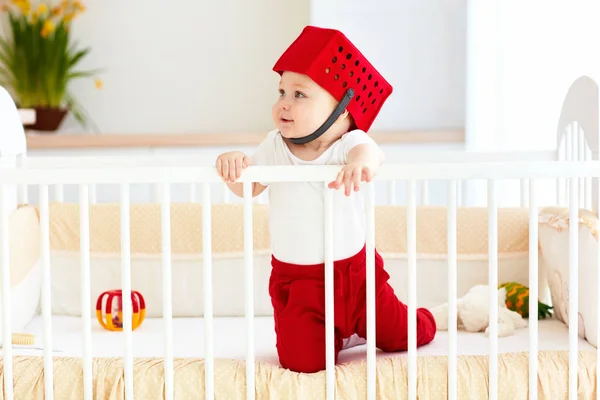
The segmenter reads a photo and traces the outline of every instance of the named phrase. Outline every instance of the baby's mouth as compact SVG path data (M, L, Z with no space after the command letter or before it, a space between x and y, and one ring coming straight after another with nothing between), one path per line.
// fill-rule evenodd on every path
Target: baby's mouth
M293 120L284 118L281 118L281 122L284 123L289 123L293 122Z

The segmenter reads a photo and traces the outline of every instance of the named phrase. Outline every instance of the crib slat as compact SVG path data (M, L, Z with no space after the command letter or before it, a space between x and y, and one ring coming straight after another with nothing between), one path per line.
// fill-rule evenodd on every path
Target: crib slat
M124 346L125 399L132 400L134 391L133 383L132 316L131 283L131 263L130 252L131 248L130 241L130 185L126 183L121 185L120 208L121 263L122 299Z
M578 149L578 156L577 161L585 161L585 141L583 129L580 126L577 131ZM585 202L586 197L585 194L585 178L581 177L579 180L579 191L580 207L586 207Z
M96 204L97 202L97 185L95 184L90 184L89 187L89 198L90 204Z
M213 282L212 273L212 248L211 199L210 184L204 182L202 193L202 236L203 240L202 244L203 260L204 268L203 272L204 294L204 332L205 384L206 391L205 398L210 400L214 398L214 365L213 342L213 299L212 286Z
M529 179L529 284L530 288L529 299L539 299L538 274L538 212L536 186L537 181L534 179ZM538 371L538 301L529 301L529 346L529 399L537 399Z
M428 181L426 180L422 180L421 183L421 205L428 205L429 203L429 192Z
M222 191L223 196L222 201L223 203L228 204L230 203L230 190L226 184L227 183L223 183L222 186Z
M165 332L164 343L165 349L163 365L165 377L165 395L167 400L173 400L174 396L173 336L172 311L172 280L171 217L170 212L171 206L170 185L167 183L163 183L161 189L161 231L162 253L162 267L163 319L165 326Z
M498 398L498 300L497 292L498 282L498 225L497 214L498 210L497 197L497 182L491 178L488 182L488 246L489 268L489 336L489 398L493 400Z
M457 196L457 183L455 179L448 182L447 228L448 264L448 333L449 337L448 350L448 400L457 400Z
M416 320L416 284L417 286L416 271L417 241L416 236L416 181L412 179L407 182L407 231L406 235L407 239L408 267L408 370L408 399L412 400L416 400L417 396L417 366L416 331L417 327Z
M93 393L92 348L91 329L91 290L90 267L90 225L89 202L89 188L87 184L80 184L79 189L80 225L80 255L81 259L80 263L81 267L81 298L82 314L84 333L84 358L83 362L84 378L84 400L92 400Z
M366 232L366 304L367 308L366 312L367 320L367 398L370 400L376 400L376 311L375 300L376 296L375 283L375 190L374 183L372 182L365 185Z
M55 184L54 189L55 187L55 198L56 202L64 202L64 188L63 184Z
M13 365L12 336L12 316L11 293L11 276L10 265L9 242L9 214L7 206L7 194L6 185L0 185L0 210L2 223L0 229L0 247L2 270L2 312L3 334L3 367L5 399L12 400L14 395L13 384Z
M596 246L597 250L596 259L597 257L596 266L596 296L597 296L595 304L600 305L600 246ZM600 345L597 344L596 357L596 388L600 388ZM597 324L596 343L600 344L600 306L597 306L596 309L597 314L596 318ZM600 180L599 178L597 188L597 204L596 209L600 214Z
M592 209L592 184L593 180L592 177L586 177L584 186L585 190L585 199L584 208L588 209ZM585 161L592 161L592 153L590 149L585 142L585 137L584 139L585 157Z
M20 204L27 204L28 202L28 185L29 184L25 183L18 186L18 200ZM20 168L26 168L27 164L27 155L25 154L21 154L17 156L17 167Z
M189 202L194 203L196 202L196 196L197 198L196 189L196 185L195 183L191 183L188 185L189 191Z
M245 275L245 306L246 328L247 347L246 362L246 399L255 399L255 361L254 338L254 277L253 254L253 203L252 190L253 186L252 182L243 182L243 193L244 243Z
M528 202L528 191L527 180L525 179L520 179L520 207L526 207Z
M395 205L396 203L396 182L393 180L389 180L387 184L388 188L388 204L391 205Z
M578 212L578 206L579 202L578 195L578 178L570 178L569 226L569 291L572 295L569 296L569 391L569 400L577 400L578 376L578 284L578 265L579 261L578 256L578 231L579 227Z
M334 319L334 266L333 262L334 258L333 247L333 190L326 187L324 189L324 237L325 287L325 321L326 325L325 329L326 333L326 395L327 400L335 400L335 342Z
M51 279L49 241L49 200L48 185L43 184L39 186L40 240L40 248L43 272L42 301L42 308L44 323L44 379L45 399L52 400L54 392L53 389L53 357L52 350L53 346L52 339L52 318L51 295Z

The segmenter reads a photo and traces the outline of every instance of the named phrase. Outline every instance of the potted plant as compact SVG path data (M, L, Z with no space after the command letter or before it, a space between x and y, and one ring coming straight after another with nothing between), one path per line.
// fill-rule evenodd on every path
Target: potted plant
M89 48L78 49L77 45L73 43L70 32L70 27L72 20L86 10L81 1L71 0L64 0L53 6L50 1L41 1L34 6L30 0L11 0L2 5L2 11L7 16L8 28L8 37L0 37L0 85L4 86L15 99L15 103L22 108L31 108L36 110L36 123L25 127L41 131L56 131L69 111L84 127L88 124L82 108L70 92L68 86L72 80L80 78L94 78L96 86L100 88L102 83L97 77L98 71L84 71L76 69L80 62L90 52Z

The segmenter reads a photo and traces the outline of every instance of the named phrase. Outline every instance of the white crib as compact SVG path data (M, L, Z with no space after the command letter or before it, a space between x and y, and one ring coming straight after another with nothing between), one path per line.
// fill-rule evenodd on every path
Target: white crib
M456 398L481 394L493 399L547 397L552 390L563 390L559 397L590 398L598 393L600 360L596 348L599 338L597 300L591 306L594 322L585 321L586 334L578 334L580 295L568 296L566 318L547 321L529 320L529 327L512 338L498 338L498 298L493 291L489 298L490 336L457 330L458 277L462 216L484 219L487 232L485 261L488 285L497 288L503 267L498 258L506 236L499 235L507 209L526 231L527 249L519 276L527 277L533 299L545 293L539 249L542 236L540 206L561 206L553 217L566 221L568 258L568 292L579 294L580 266L600 261L600 246L580 237L583 226L596 236L595 214L599 208L598 117L598 85L583 76L574 82L565 98L557 130L557 151L547 152L495 153L444 152L438 153L408 153L382 167L374 183L364 186L368 227L367 249L379 246L376 226L398 229L376 215L401 215L405 249L389 256L389 260L401 259L402 275L396 275L397 282L406 280L406 291L398 290L409 308L409 348L407 353L377 354L374 341L348 351L337 368L333 363L333 278L331 241L332 192L325 190L327 351L327 370L316 374L294 374L278 366L267 293L262 292L268 268L268 251L258 233L269 198L249 198L252 181L331 181L337 173L337 167L251 167L244 173L245 197L239 200L228 196L210 161L191 157L129 157L27 158L24 134L15 105L5 91L0 91L0 110L2 131L0 167L0 249L2 269L3 398L146 398L328 398ZM450 315L448 333L440 333L432 346L416 349L415 309L419 305L423 261L416 227L424 210L444 218L446 243L436 262L445 265L444 287ZM147 302L147 317L139 328L132 330L132 297L123 295L123 332L110 332L101 328L93 315L96 296L106 282L116 282L125 294L135 290L136 271L144 261L135 249L153 246L138 238L151 237L157 259L146 279L160 289L153 303ZM244 229L235 228L238 244L235 262L213 251L215 231L226 232L214 217L230 218L237 211ZM202 222L196 227L202 252L176 258L171 224L183 224L186 219ZM175 271L183 262L201 276L201 309L190 310L188 316L175 315L186 303L186 297L178 290L190 276ZM104 262L92 234L118 225L118 240L104 232L111 254L119 253L100 282L98 264ZM367 270L368 336L374 337L374 260L369 256ZM130 198L132 184L155 186L157 203L134 205ZM467 185L475 179L487 182L486 205L469 204ZM95 200L102 185L120 185L119 202L102 203ZM6 345L13 333L35 333L35 345ZM189 188L188 197L178 206L170 197L174 184ZM567 355L569 365L550 379L547 366ZM40 261L25 274L19 264L35 249ZM63 193L67 185L78 189L78 204L65 203ZM600 288L597 267L588 268L596 271L585 290L596 294ZM29 281L27 288L14 283L15 271ZM244 308L226 307L227 298L241 302ZM509 382L511 364L522 375ZM432 190L441 195L438 205L429 201ZM222 286L225 279L237 279L233 289ZM149 215L156 223L140 234ZM529 313L537 316L537 302L530 302ZM76 249L55 239L69 237ZM26 219L39 211L39 224ZM78 271L80 279L69 279L70 271ZM592 211L583 218L578 207ZM112 214L119 222L101 220ZM173 210L191 213L174 217ZM32 299L28 305L15 296ZM26 220L29 231L17 224Z

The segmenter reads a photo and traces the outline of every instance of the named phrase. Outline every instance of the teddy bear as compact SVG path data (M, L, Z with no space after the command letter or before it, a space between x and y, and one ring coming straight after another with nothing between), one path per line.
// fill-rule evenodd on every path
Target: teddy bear
M527 327L528 309L528 289L524 286L514 282L509 282L499 286L496 290L498 298L498 337L506 337L514 334L515 330ZM462 297L457 299L457 329L472 332L484 332L487 337L489 333L489 306L490 286L481 284L473 287ZM438 331L448 331L448 302L431 309L436 322ZM552 307L538 302L538 318L543 319L550 315L550 311Z

